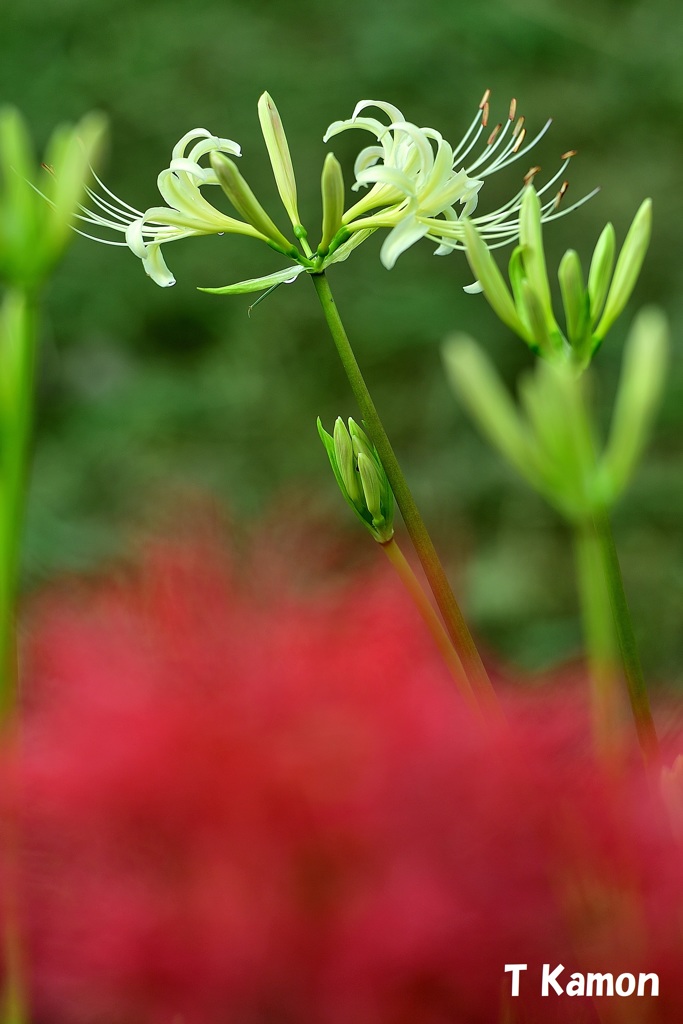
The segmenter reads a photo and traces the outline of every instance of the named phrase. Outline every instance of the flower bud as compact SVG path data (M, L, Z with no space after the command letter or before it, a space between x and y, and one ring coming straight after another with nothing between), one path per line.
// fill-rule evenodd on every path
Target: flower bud
M106 122L100 114L89 114L74 126L63 125L52 133L41 168L37 167L31 143L23 118L13 107L0 108L0 277L15 285L32 288L39 285L57 262L73 235L72 229L92 166L97 160L105 132Z
M664 383L668 350L668 328L665 316L657 308L649 307L639 313L631 329L625 347L620 380L610 434L602 464L606 490L606 500L610 503L617 499L627 484L647 439L651 424L658 407Z
M589 312L587 295L584 285L581 264L579 257L575 250L568 250L564 255L560 263L558 274L566 321L566 326L568 339L575 349L580 349L589 327Z
M297 204L297 190L293 166L286 136L278 110L269 94L265 91L258 101L258 111L262 132L272 167L279 194L293 226L298 228L300 221Z
M445 342L442 351L448 380L452 388L491 442L523 475L528 476L531 471L531 459L527 431L515 404L502 382L490 359L480 346L468 335L454 334Z
M386 543L393 535L393 515L394 499L392 491L376 450L363 430L350 418L348 430L342 419L338 418L335 423L334 436L327 434L318 418L318 432L327 452L336 480L343 496L361 522L379 543Z
M595 247L589 271L588 288L590 303L591 326L595 327L603 310L611 279L614 265L616 242L615 233L612 224L608 223L603 230Z
M631 225L618 258L602 317L594 333L598 340L602 340L614 322L624 309L636 284L650 240L652 220L652 204L650 199L646 199L641 205Z
M539 305L549 331L556 328L552 307L550 288L546 266L542 233L542 214L540 200L532 185L526 187L521 207L519 225L524 267L528 279L538 300Z
M344 210L344 183L342 170L339 163L332 153L328 153L324 162L321 181L322 205L323 214L322 223L322 234L319 251L325 253L329 248L331 241L342 226L342 217Z
M337 464L347 494L351 501L360 505L362 501L362 492L358 477L354 448L350 434L341 417L338 417L335 423L333 435L334 439L334 447Z
M557 348L556 340L550 333L541 300L528 278L524 278L521 283L520 290L519 308L524 320L529 324L530 334L539 351L546 357L551 355Z
M277 227L261 205L232 159L219 152L213 152L210 156L210 162L222 189L237 212L264 236L274 242L286 252L292 250L292 244Z
M522 322L503 277L488 247L472 223L466 219L464 226L466 253L470 267L478 280L487 299L499 319L525 340L530 341L529 333Z
M366 506L374 522L382 519L381 500L381 483L379 473L374 460L361 451L356 458Z

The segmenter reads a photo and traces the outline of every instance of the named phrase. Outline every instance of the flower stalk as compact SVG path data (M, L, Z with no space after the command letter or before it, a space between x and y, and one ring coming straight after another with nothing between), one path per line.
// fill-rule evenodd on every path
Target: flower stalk
M609 517L605 510L599 509L594 512L593 523L605 582L609 595L630 702L636 729L643 756L648 766L657 767L659 763L659 742L650 706L648 692L639 655L637 642L624 586L619 560Z
M348 338L325 274L321 273L312 277L326 321L360 410L367 432L378 453L410 536L444 621L449 636L461 661L470 684L477 697L490 706L495 706L495 698L491 684L474 641L466 623L430 536L399 463L368 389Z
M416 606L434 641L461 695L472 710L480 715L482 708L474 693L461 661L448 634L445 629L442 621L433 607L397 541L395 537L383 543L381 547Z

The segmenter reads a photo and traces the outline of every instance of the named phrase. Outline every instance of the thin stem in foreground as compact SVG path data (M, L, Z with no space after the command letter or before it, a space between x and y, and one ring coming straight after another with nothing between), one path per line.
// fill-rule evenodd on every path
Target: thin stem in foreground
M479 710L472 688L463 668L462 663L455 650L441 620L426 595L395 537L380 545L381 546L415 604L431 634L461 694L471 708Z
M365 427L379 455L413 544L420 560L451 639L475 694L492 704L496 704L494 692L476 646L451 588L432 541L402 471L365 382L342 322L326 277L322 273L311 275L329 328L361 413Z
M0 479L2 483L2 501L0 505L0 726L11 720L17 700L16 631L15 619L21 542L24 517L28 454L32 417L35 340L35 313L30 295L18 289L6 291L0 315L0 358L3 369L3 379L0 388L0 423L2 431L2 449L0 459Z
M657 762L659 755L659 745L640 659L634 630L609 517L606 511L600 511L594 514L594 527L605 581L608 592L627 685L629 698L639 741L646 763L652 764Z
M0 505L0 734L6 751L11 751L16 743L18 688L16 644L16 612L20 555L25 505L29 444L32 416L36 335L36 316L32 296L22 289L7 289L0 310L0 360L3 371L0 383L0 479L2 494ZM0 992L0 1024L24 1024L27 1018L21 938L16 893L18 843L17 824L10 815L2 849L0 853L2 873L6 883L2 909L4 924L1 940L5 964L4 982Z

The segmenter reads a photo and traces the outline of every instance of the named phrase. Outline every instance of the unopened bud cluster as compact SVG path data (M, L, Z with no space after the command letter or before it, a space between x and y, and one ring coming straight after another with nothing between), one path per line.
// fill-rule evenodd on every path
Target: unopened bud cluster
M599 238L592 257L586 282L578 253L568 249L561 261L558 274L564 312L565 329L561 330L553 309L541 227L542 213L539 197L532 185L528 185L522 203L519 226L519 243L512 252L509 263L509 288L475 225L468 223L465 228L468 260L486 297L499 318L539 354L552 360L566 360L581 371L586 367L607 333L628 302L638 277L649 243L651 231L651 200L645 200L637 212L615 264L616 241L613 225L607 224Z
M320 420L317 421L319 434L328 455L332 469L342 494L357 516L379 543L387 543L394 535L393 522L394 497L385 472L375 448L364 431L351 417L348 421L348 429L342 418L337 417L332 435L325 431Z
M86 181L96 160L105 132L104 118L96 114L87 115L75 126L63 125L55 130L48 144L43 163L38 165L24 120L16 108L0 107L0 280L11 286L32 290L41 284L56 264L73 235L71 230L86 190Z

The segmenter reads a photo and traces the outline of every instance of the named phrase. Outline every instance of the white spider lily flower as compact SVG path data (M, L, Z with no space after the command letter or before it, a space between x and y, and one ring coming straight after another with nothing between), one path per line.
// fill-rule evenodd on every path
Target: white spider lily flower
M81 222L124 235L126 241L118 241L81 233L107 244L128 246L141 260L146 273L160 286L168 287L176 282L165 262L159 247L166 243L191 236L228 233L237 233L268 241L266 237L252 225L226 215L210 204L199 189L206 185L219 185L219 180L213 168L201 165L199 160L212 152L240 156L240 145L229 139L218 138L205 129L197 128L186 133L173 148L170 164L156 178L159 192L168 205L139 210L120 199L95 175L96 180L105 195L87 189L94 209L82 207ZM187 153L189 143L194 143Z
M550 127L550 119L527 144L523 116L517 117L516 100L511 101L507 119L489 132L481 149L476 148L488 126L490 90L487 90L467 131L455 148L451 147L436 130L417 126L407 121L397 107L382 101L360 101L349 120L334 122L328 129L324 139L353 128L367 130L375 136L377 143L362 150L356 158L354 191L372 184L367 194L344 214L343 222L348 231L386 227L392 229L381 250L382 263L390 269L402 252L423 236L440 243L435 254L443 255L457 249L464 250L464 222L469 218L492 248L515 241L519 233L519 214L525 186L531 182L541 168L535 167L528 172L520 189L513 198L491 213L474 216L485 179L520 159L534 147ZM568 186L564 182L558 192L543 205L543 221L551 220L568 212L587 200L587 196L571 207L558 212L557 206ZM548 192L561 177L574 152L564 153L562 166L538 192L541 196ZM389 120L388 125L375 118L359 115L368 107L378 108Z

